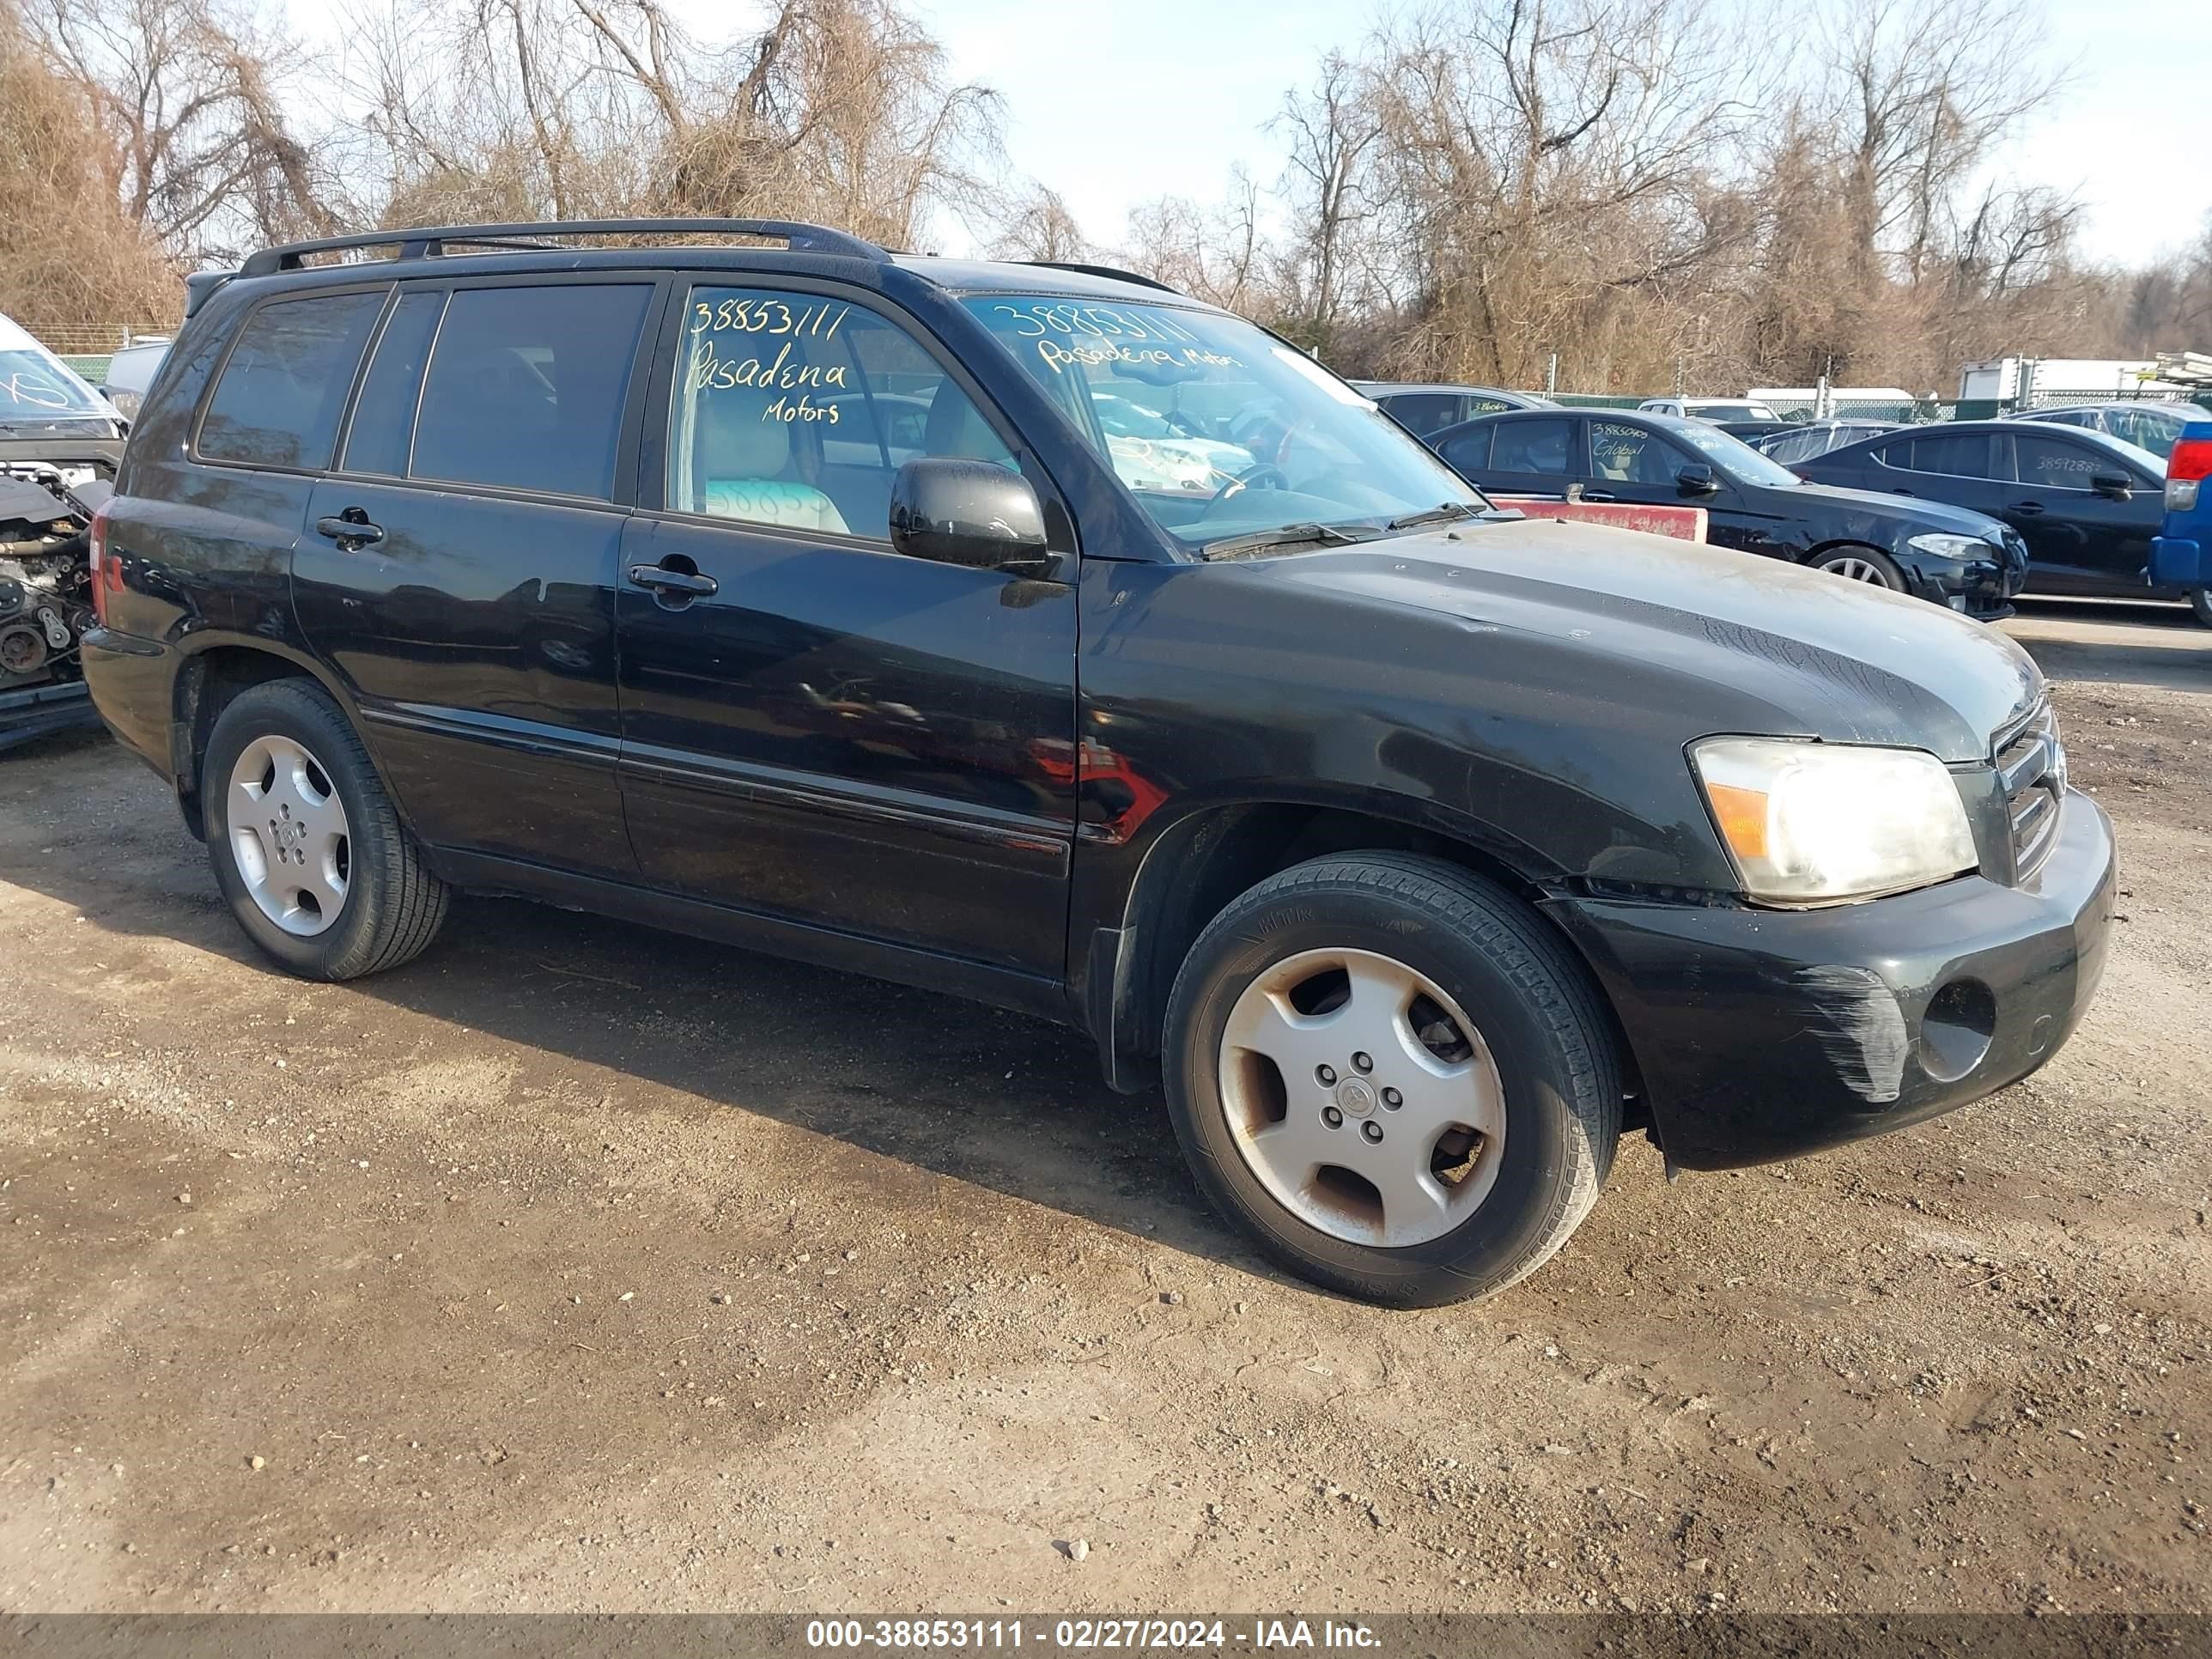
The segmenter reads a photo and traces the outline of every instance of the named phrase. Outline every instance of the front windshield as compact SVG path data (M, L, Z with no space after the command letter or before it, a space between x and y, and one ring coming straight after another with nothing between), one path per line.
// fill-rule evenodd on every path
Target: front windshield
M16 431L74 425L88 418L101 418L107 412L80 380L57 360L34 349L0 349L0 426Z
M1393 521L1451 505L1480 510L1482 498L1358 392L1299 352L1238 318L1145 303L1097 304L1036 295L976 295L964 303L1070 417L1159 526L1188 549L1304 524L1378 531Z
M1667 423L1670 433L1699 450L1710 461L1742 483L1764 487L1797 487L1803 482L1795 474L1734 435L1702 422L1687 420Z

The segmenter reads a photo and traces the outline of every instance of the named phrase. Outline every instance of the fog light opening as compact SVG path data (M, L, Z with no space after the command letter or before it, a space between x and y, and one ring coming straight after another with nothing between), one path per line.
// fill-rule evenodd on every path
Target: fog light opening
M1936 1081L1951 1082L1965 1077L1987 1056L1996 1024L1995 997L1988 988L1977 981L1960 978L1946 983L1933 996L1921 1021L1918 1058L1922 1070Z

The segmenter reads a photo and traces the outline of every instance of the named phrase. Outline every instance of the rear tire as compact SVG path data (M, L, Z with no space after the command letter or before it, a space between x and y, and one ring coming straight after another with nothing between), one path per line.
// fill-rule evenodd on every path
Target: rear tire
M1299 1276L1364 1299L1400 1306L1431 1305L1498 1293L1534 1271L1565 1242L1593 1206L1614 1156L1622 1107L1611 1023L1586 969L1537 915L1498 886L1440 860L1380 851L1318 859L1274 875L1231 902L1200 934L1179 972L1169 1002L1163 1066L1172 1122L1200 1188L1274 1260Z
M1812 568L1849 580L1901 592L1906 591L1907 585L1902 571L1887 555L1869 547L1842 547L1821 553L1812 562Z
M448 908L448 889L425 868L354 729L331 696L311 682L289 678L250 686L223 708L210 739L199 778L205 838L217 884L241 928L274 962L303 978L341 981L394 967L417 955L434 937Z

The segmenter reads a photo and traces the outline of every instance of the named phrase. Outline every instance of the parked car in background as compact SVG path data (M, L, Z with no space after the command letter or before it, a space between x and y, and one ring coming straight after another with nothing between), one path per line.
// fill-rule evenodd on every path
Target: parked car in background
M116 410L74 371L11 319L0 314L0 440L13 441L83 438L112 440L123 435Z
M2198 620L2212 627L2212 411L2185 427L2168 461L2168 474L2163 494L2164 517L2160 534L2153 543L2152 578L2154 586L2179 588L2190 593Z
M2032 593L2187 600L2209 626L2212 612L2203 590L2154 586L2149 568L2152 540L2160 530L2166 465L2157 456L2099 431L2047 422L1994 421L1939 423L1909 428L1837 449L1798 466L1803 476L1820 483L1951 504L2003 520L2026 540L2030 562L2027 590Z
M1716 398L1673 398L1646 399L1638 405L1638 412L1669 415L1717 424L1726 422L1786 423L1783 416L1769 404L1753 400Z
M143 398L167 356L170 342L164 338L140 340L118 350L111 358L100 391L125 420L135 420Z
M2063 424L2101 432L2131 444L2164 460L2170 453L2185 425L2212 417L2204 407L2195 404L2147 401L2117 401L2109 403L2037 409L2017 413L2013 418L2031 422Z
M63 362L13 321L0 316L0 748L70 726L93 724L96 718L83 681L81 638L93 621L88 531L94 513L106 498L123 453L123 426L114 410Z
M1539 1268L1595 1202L1626 1121L1651 1125L1671 1169L1740 1166L1917 1123L2029 1074L2075 1029L2102 971L2116 883L2109 822L2070 789L2042 674L2014 641L1932 607L1689 544L1498 513L1362 395L1299 350L1221 309L1117 273L895 254L832 228L694 219L388 231L258 252L236 275L194 274L193 313L146 404L91 541L100 622L84 647L100 714L171 790L240 928L274 963L314 981L395 969L431 944L456 888L517 892L1026 1011L1087 1031L1115 1089L1159 1087L1199 1187L1279 1263L1346 1292L1409 1304L1497 1291ZM1097 392L1269 435L1243 472L1211 491L1151 483L1103 429ZM831 463L854 393L929 398L919 453L894 462L884 434ZM75 827L89 860L106 855L99 822Z
M1558 407L1553 400L1538 394L1463 385L1354 381L1350 384L1376 401L1384 411L1419 437L1475 416L1511 410Z
M1485 490L1515 496L1576 495L1585 501L1697 505L1707 509L1710 543L1771 556L1929 600L1984 621L2007 616L2026 568L2027 550L2018 536L1990 517L1934 503L1902 503L1895 496L1812 484L1706 422L1643 411L1564 410L1482 416L1433 435L1427 441L1457 472Z
M1789 425L1746 441L1762 453L1783 465L1795 467L1798 462L1811 459L1832 449L1896 429L1893 422L1832 419Z

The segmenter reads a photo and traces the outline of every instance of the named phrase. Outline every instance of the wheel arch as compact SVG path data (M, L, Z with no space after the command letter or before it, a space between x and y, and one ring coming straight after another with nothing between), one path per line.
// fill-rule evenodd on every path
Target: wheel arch
M199 777L209 740L223 708L242 692L256 685L284 679L304 679L327 693L357 732L363 730L355 704L325 666L295 647L264 638L200 633L179 644L183 655L172 684L171 766L179 808L190 832L198 839L204 834ZM391 784L364 733L364 744L388 794Z
M1154 1086L1168 998L1176 973L1200 931L1237 896L1277 872L1317 856L1369 850L1424 854L1483 876L1526 902L1547 928L1558 928L1540 902L1565 875L1538 854L1477 819L1443 817L1430 801L1366 793L1353 800L1285 794L1205 802L1184 812L1150 837L1109 924L1095 927L1080 957L1084 1020L1098 1042L1108 1081L1131 1093ZM1583 955L1564 929L1557 931L1577 962Z

